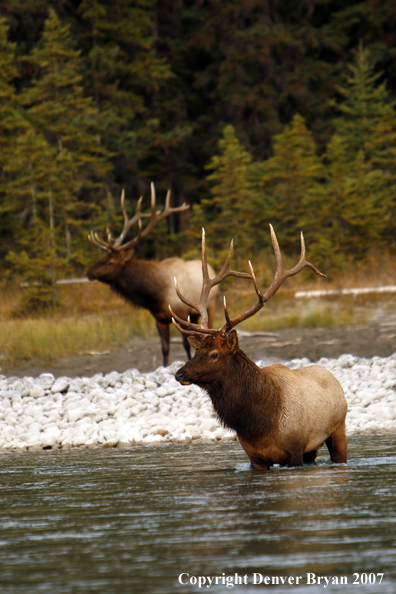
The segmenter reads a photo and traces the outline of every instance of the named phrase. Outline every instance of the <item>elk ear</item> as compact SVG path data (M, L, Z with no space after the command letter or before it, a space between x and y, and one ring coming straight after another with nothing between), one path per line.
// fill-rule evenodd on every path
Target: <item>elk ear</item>
M201 346L202 336L196 335L198 336L188 336L187 341L188 339L189 344L196 350Z
M236 352L239 346L238 336L236 331L234 328L227 336L226 338L227 342L227 346L230 348L231 352Z
M134 254L134 249L129 249L131 250L126 251L124 257L124 262L128 262L129 260L133 258Z

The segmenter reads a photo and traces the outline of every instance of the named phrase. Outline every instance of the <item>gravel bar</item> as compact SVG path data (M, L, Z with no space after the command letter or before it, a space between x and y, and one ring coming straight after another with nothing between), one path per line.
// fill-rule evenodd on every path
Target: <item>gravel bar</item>
M173 377L183 362L176 362L167 368L159 367L155 372L143 373L134 368L122 373L114 372L79 378L55 377L47 372L36 378L30 377L21 378L0 376L0 450L13 451L83 447L128 447L136 445L157 445L169 442L184 444L236 440L235 433L221 426L216 417L208 396L197 386L182 387ZM370 433L396 433L396 354L386 358L375 357L367 359L345 354L337 359L321 359L318 363L331 371L343 386L348 403L347 434ZM293 369L311 364L308 359L294 359L284 364ZM258 361L260 367L266 362Z

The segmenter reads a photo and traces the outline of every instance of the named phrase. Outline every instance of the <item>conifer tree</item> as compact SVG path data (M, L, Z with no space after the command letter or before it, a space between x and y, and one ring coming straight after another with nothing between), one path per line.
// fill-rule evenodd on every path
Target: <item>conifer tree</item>
M349 227L349 231L344 240L347 253L352 254L354 258L360 259L367 255L370 250L384 247L383 233L387 225L390 195L383 172L378 168L373 168L366 162L364 152L360 151L350 166L350 170L344 180L345 199L344 204L344 219Z
M261 185L261 208L257 208L256 220L261 222L262 229L265 224L272 223L284 250L289 251L299 250L296 242L305 220L307 205L310 201L309 196L315 193L320 179L323 175L323 167L320 159L316 153L316 147L311 132L307 129L304 118L296 114L290 124L286 126L283 132L274 137L273 146L273 156L257 166L256 177L259 173Z
M9 251L6 259L25 288L25 297L23 301L23 307L26 311L52 308L56 301L56 268L61 265L57 251L59 229L54 224L52 194L58 186L57 168L52 166L56 159L56 152L41 135L30 128L18 138L15 144L11 160L5 168L7 179L7 196L14 204L19 215L20 224L15 231L16 248Z
M86 242L82 243L84 225L90 214L95 211L99 195L98 186L104 182L109 171L106 150L101 146L98 134L98 113L90 97L84 97L80 71L81 63L78 51L74 49L69 26L62 24L54 10L50 9L40 42L34 49L29 59L35 70L32 87L26 90L23 98L29 120L36 133L40 134L54 151L55 157L52 162L53 171L56 172L57 185L50 188L52 199L52 209L55 226L63 226L63 241L59 244L60 254L72 264L82 260L81 251Z
M345 150L342 154L344 173L339 185L342 189L343 199L342 207L344 226L344 250L358 257L364 256L372 248L384 246L386 233L394 244L392 230L394 226L392 214L395 206L393 187L396 173L395 157L396 153L396 118L395 103L390 101L385 82L380 83L381 74L376 74L369 50L363 48L360 43L353 62L349 67L350 73L344 86L340 90L344 100L337 106L342 115L335 122L338 139L330 143L330 148L342 144ZM327 152L328 162L327 175L338 162L340 155L331 150ZM325 192L330 191L333 181L328 175ZM334 218L338 218L340 211L336 211Z
M375 73L370 51L360 44L355 54L353 63L348 65L349 75L345 75L345 82L343 86L339 86L338 90L342 97L341 102L334 104L341 114L334 122L337 132L343 139L351 159L354 159L359 151L363 151L366 159L370 159L374 154L373 139L376 129L383 118L389 117L389 98L385 82L379 83L383 73Z
M206 168L210 173L207 178L212 185L210 192L211 196L202 199L199 205L195 205L192 218L192 226L197 237L201 234L201 226L205 227L207 237L215 256L221 261L228 251L230 238L234 238L234 245L238 246L237 257L245 259L245 255L250 253L254 245L254 239L251 234L253 189L248 179L248 170L251 163L251 155L243 148L235 134L235 129L229 125L224 128L222 137L219 142L220 154L213 156Z
M18 273L20 279L27 283L26 307L52 307L56 300L56 277L72 270L74 266L87 261L83 252L87 252L86 230L88 218L98 207L98 185L105 180L109 169L105 153L96 134L97 113L90 98L85 98L83 94L79 55L73 46L69 27L62 25L54 10L50 9L41 40L28 59L34 70L33 85L23 93L21 101L24 106L28 124L24 133L14 140L12 156L4 170L7 176L6 195L18 210L20 225L15 234L17 244L6 258Z
M0 194L1 198L0 207L0 232L7 246L12 240L12 236L19 224L15 216L17 206L14 200L10 199L7 193L7 185L8 179L5 170L13 158L13 151L16 140L28 125L23 116L18 96L12 83L18 76L15 57L15 44L8 41L8 27L4 18L0 18Z
M308 195L305 202L306 210L302 218L305 237L319 264L326 272L343 267L351 256L357 259L364 258L370 248L383 245L382 233L387 223L385 203L386 181L382 171L378 169L372 169L365 160L363 151L359 152L352 162L347 147L339 135L335 134L328 145L323 156L324 174L322 179Z
M0 18L0 170L4 162L9 158L7 154L17 134L26 127L26 123L21 112L19 100L15 89L12 83L18 76L15 57L15 48L16 44L9 41L7 37L9 28L4 18Z
M78 8L84 27L78 32L83 50L87 73L85 84L87 91L94 99L95 106L100 113L101 133L104 144L117 159L119 164L119 172L125 180L137 172L138 162L146 156L158 129L158 119L153 117L151 109L154 96L157 95L162 84L172 76L165 59L158 56L155 50L154 25L152 19L153 0L140 0L136 3L128 0L83 0Z

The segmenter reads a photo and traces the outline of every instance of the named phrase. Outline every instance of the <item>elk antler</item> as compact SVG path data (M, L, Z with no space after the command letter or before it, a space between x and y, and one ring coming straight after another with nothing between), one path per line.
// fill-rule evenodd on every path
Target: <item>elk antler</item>
M206 252L205 230L202 228L202 268L203 282L200 299L198 303L191 303L184 298L179 289L176 278L174 280L177 294L181 300L188 306L196 310L201 315L201 324L194 324L188 319L187 321L177 316L169 306L172 316L173 324L182 332L190 334L202 333L213 334L218 332L218 330L208 328L208 321L207 302L209 295L211 289L229 276L252 279L251 275L247 273L234 271L229 266L233 251L233 241L231 240L229 252L221 271L212 279L209 277ZM179 324L185 325L189 330L181 328Z
M205 308L206 317L203 316L203 307L206 307L206 301L202 302L202 298L206 284L204 272L203 287L199 304L189 304L181 295L176 283L176 290L179 297L183 302L192 307L201 314L202 320L201 324L194 324L188 319L187 321L178 317L172 312L174 323L180 331L189 334L220 334L224 337L238 324L256 314L273 296L286 279L297 274L305 267L311 268L315 273L323 277L327 278L325 274L321 273L317 268L306 260L305 255L306 254L303 233L301 233L301 253L299 262L290 270L284 270L283 261L278 242L272 225L270 225L271 237L275 256L276 268L274 278L270 286L263 294L260 290L251 262L249 261L250 274L244 273L235 273L229 269L229 263L232 253L232 241L228 256L221 272L227 267L229 273L224 275L218 282L213 282L213 286L217 284L227 276L231 275L246 278L250 278L253 282L258 299L257 303L249 309L235 318L231 319L228 313L225 296L224 299L224 310L226 322L222 328L217 330L207 328L207 313ZM206 274L207 276L206 249L203 231L202 248L203 271L205 260ZM220 277L221 273L218 274L213 281ZM206 295L206 300L209 293L209 290ZM176 324L175 319L180 323Z
M154 183L151 183L151 213L141 213L141 204L144 196L139 197L135 215L129 220L125 206L125 192L123 188L121 198L121 206L124 218L124 227L119 237L115 240L112 239L110 231L107 229L108 239L107 243L100 239L96 233L91 232L88 237L89 241L101 249L108 252L115 250L126 250L138 244L160 221L164 219L172 213L184 211L190 207L185 203L178 207L170 208L170 189L167 193L164 210L161 212L156 210L156 199ZM138 221L138 233L136 237L125 244L122 244L128 232L136 223ZM149 218L150 221L142 232L142 218Z

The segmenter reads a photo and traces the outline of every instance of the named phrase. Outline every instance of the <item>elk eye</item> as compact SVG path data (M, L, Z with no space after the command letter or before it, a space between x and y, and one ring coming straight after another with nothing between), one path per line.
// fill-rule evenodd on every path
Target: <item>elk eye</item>
M214 360L218 359L218 355L219 356L217 351L215 351L210 354L210 360Z

